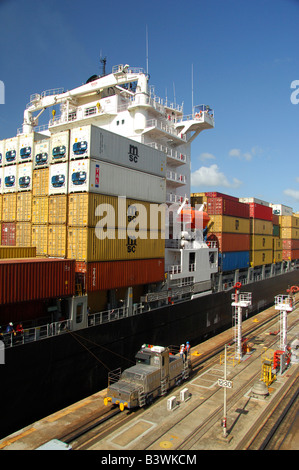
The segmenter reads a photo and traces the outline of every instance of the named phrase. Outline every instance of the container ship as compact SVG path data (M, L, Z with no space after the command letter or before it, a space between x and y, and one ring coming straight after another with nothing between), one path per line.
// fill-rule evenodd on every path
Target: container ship
M194 344L232 325L231 289L238 281L252 293L252 305L245 314L250 315L274 303L274 297L298 282L299 236L299 216L289 207L252 198L240 199L217 192L190 194L191 143L202 131L215 128L214 110L206 105L195 106L190 115L184 115L182 106L160 99L149 84L149 75L142 69L119 64L112 68L112 73L91 76L85 84L71 90L55 89L32 95L25 109L23 123L16 136L0 141L0 211L1 227L0 267L1 379L1 437L107 386L108 372L118 367L127 368L142 344L179 344L188 340ZM40 115L47 109L52 109L52 117L48 125L39 125Z

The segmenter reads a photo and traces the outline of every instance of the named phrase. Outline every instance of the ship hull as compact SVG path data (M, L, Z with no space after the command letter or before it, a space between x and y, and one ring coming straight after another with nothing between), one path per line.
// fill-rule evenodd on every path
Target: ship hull
M106 387L108 372L119 367L123 369L132 366L135 354L143 343L166 345L177 345L188 340L193 345L200 343L208 337L216 334L232 326L231 290L167 306L138 315L35 342L6 349L5 354L5 365L1 366L1 438L35 421L67 406ZM299 271L293 271L285 274L247 285L242 291L252 292L252 306L248 312L251 316L273 304L275 295L285 293L287 288L298 283Z

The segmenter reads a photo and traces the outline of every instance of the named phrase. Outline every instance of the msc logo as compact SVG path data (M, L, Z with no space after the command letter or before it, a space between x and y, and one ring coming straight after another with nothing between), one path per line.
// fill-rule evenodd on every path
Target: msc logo
M4 82L0 80L0 104L5 104L5 89Z
M138 163L138 157L139 159L138 151L138 147L133 145L130 145L129 154L129 161L131 162Z

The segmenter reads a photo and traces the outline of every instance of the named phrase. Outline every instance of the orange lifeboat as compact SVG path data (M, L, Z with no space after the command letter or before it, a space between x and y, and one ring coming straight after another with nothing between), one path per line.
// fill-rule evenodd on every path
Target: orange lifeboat
M179 215L177 221L182 222L184 222L188 224L188 228L194 229L196 228L200 229L204 229L207 225L207 224L210 219L209 215L205 212L203 211L195 210L195 208L191 207L187 208L183 208Z

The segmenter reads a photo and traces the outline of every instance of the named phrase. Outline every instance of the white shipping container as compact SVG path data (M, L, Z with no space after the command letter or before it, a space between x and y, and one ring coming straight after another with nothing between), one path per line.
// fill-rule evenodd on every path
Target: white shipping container
M166 180L163 178L133 170L116 165L92 159L72 160L69 165L69 193L76 192L91 192L116 196L124 196L134 199L159 203L166 202Z
M18 136L8 139L6 139L5 144L5 152L3 164L4 165L16 164L17 162L19 147L19 140Z
M49 174L50 172L49 179L49 195L54 194L66 194L68 191L68 162L63 163L59 163L50 165Z
M136 170L162 177L166 176L166 154L134 140L122 136L92 125L71 129L70 138L70 160L86 158L91 158L119 165Z
M45 138L45 136L35 132L31 132L33 133L25 134L21 134L19 137L19 149L17 162L22 163L26 162L33 161L35 151L34 146L35 148L35 143L40 140Z
M1 140L0 143L0 166L1 168L3 164L4 165L5 149L5 140Z
M34 160L33 158L34 169L42 168L47 167L49 166L50 156L50 138L46 139L44 139L35 143Z
M3 193L16 192L17 190L17 165L11 165L3 168L3 176L4 182L3 189Z
M52 134L50 138L51 143L50 146L50 163L63 162L64 162L68 161L69 157L69 132L68 130L66 131L59 132L56 134Z
M17 178L17 191L25 191L32 190L32 183L33 169L32 162L26 162L28 163L23 163L18 165Z
M252 198L239 198L239 201L245 203L254 203L269 207L270 205L271 204L267 202L256 198L250 197Z
M270 204L272 208L273 212L273 214L285 216L289 216L293 215L293 210L291 207L280 204Z

